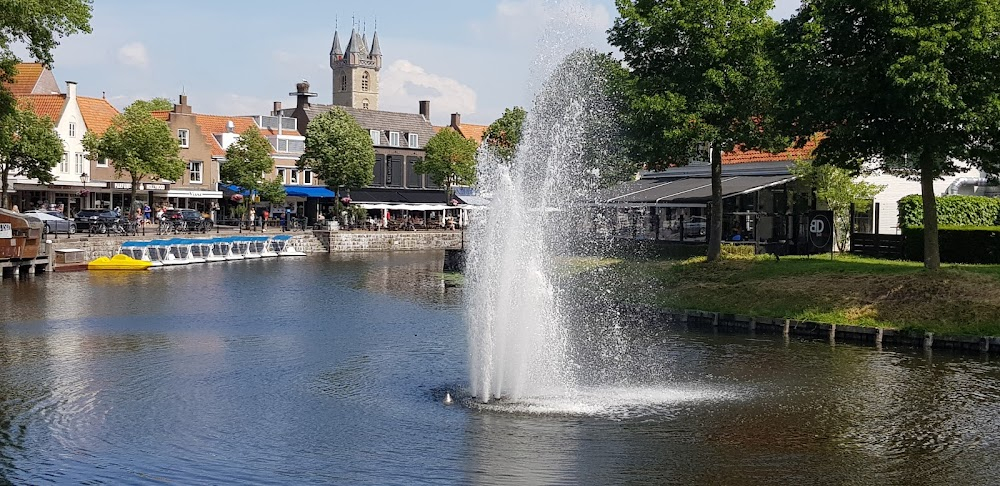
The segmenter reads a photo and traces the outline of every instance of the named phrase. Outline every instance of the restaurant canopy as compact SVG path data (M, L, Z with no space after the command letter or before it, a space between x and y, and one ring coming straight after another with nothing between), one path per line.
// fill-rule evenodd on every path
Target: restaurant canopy
M286 195L290 197L313 198L336 198L336 193L326 187L318 186L310 186L284 185Z
M642 207L654 206L663 207L705 207L712 198L711 177L697 177L663 178L651 178L628 182L614 187L604 192L596 204L601 206ZM796 177L786 174L780 175L746 175L724 176L722 180L723 199L756 192L766 188L780 185L794 181Z

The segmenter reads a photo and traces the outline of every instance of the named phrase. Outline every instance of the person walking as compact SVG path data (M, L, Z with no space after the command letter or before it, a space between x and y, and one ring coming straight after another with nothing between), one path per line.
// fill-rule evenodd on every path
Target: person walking
M144 220L148 222L149 221L151 220L151 214L152 214L150 205L149 204L145 204L143 208L143 212Z

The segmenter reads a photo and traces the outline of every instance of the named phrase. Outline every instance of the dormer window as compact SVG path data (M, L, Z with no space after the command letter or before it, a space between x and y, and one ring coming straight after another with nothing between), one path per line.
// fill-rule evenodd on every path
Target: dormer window
M370 135L372 142L374 146L378 146L381 145L381 134L379 130L370 130Z
M180 143L180 147L185 148L189 147L189 129L178 129L178 138Z
M366 71L362 74L361 85L362 91L369 91L370 75L368 71Z
M392 146L399 146L400 141L399 139L400 133L398 132L389 132L389 145Z
M415 133L409 133L408 136L408 144L409 148L418 148L419 143L419 135Z

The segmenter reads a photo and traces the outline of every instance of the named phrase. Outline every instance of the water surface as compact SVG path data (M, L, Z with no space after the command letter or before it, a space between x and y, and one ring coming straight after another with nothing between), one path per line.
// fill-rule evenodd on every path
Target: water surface
M235 262L162 269L150 272L53 274L0 285L0 483L259 484L792 484L989 484L1000 474L1000 366L986 359L765 338L679 333L642 325L629 329L641 373L622 383L586 388L577 397L547 397L485 406L441 405L445 390L462 397L468 378L461 289L446 288L438 274L444 256L439 253L405 253Z

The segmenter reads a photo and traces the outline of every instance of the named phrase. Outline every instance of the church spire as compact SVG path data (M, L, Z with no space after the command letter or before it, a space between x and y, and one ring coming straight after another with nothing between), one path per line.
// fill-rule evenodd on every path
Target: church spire
M344 52L341 47L339 36L339 32L335 32L335 34L330 54L331 68L335 62L339 61L343 58Z
M375 31L373 35L372 45L370 54L373 58L377 56L381 56L382 55L378 38L377 31Z

